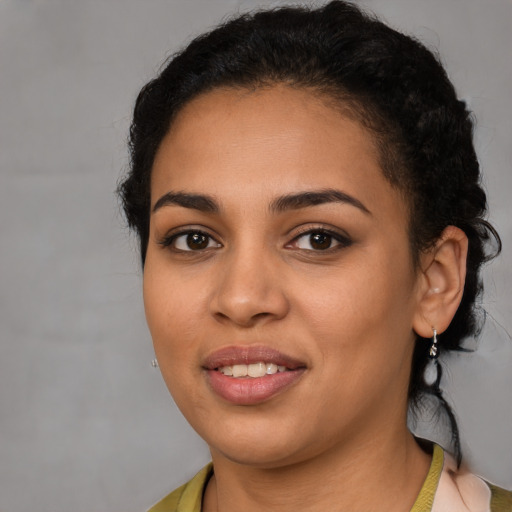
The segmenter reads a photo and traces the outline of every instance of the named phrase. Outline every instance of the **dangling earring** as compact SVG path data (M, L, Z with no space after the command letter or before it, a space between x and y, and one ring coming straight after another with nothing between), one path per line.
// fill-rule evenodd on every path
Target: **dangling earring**
M437 330L433 327L433 332L432 343L430 348L429 353L430 358L434 360L438 358L438 347L437 334Z
M440 365L438 361L439 350L437 338L437 330L433 328L433 333L432 342L429 350L429 354L430 362L426 365L424 375L424 380L428 387L432 387L435 389L439 389L439 386L442 374Z
M157 359L153 359L151 362L151 366L154 368L158 368L159 367Z

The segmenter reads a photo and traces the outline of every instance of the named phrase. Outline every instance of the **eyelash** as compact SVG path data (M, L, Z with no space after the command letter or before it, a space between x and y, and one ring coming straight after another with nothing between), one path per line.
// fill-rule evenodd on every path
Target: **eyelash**
M216 248L223 246L215 238L208 233L199 229L188 229L166 235L162 240L158 242L162 247L171 249L176 252L185 253L199 253L211 248L209 246L212 241L219 245ZM353 242L349 237L332 230L321 227L306 228L293 238L285 247L287 247L298 242L303 237L315 235L324 235L333 239L337 244L333 246L322 249L301 249L305 251L321 253L330 253L340 249L349 247ZM191 235L199 235L208 239L208 246L197 250L191 249L179 249L175 247L175 242L182 237L187 237Z
M208 233L199 229L186 229L178 232L169 234L164 237L159 243L162 247L171 249L177 252L185 253L188 252L202 252L202 250L206 250L208 247L204 249L195 251L191 249L189 250L179 249L174 246L177 240L182 237L187 237L191 235L198 235L206 237L209 239L208 246L212 240L213 241L220 245L221 245L217 240Z
M330 253L350 246L353 242L349 237L338 232L324 227L315 227L313 228L305 228L297 235L293 239L287 246L296 242L302 238L318 234L330 237L338 243L334 246L323 249L301 249L305 251L320 253Z

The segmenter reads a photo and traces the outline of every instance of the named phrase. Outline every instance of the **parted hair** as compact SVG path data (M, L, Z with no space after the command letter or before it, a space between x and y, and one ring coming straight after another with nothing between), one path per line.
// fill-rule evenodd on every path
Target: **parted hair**
M457 98L455 90L437 56L417 40L393 29L351 3L336 0L317 8L290 6L240 15L195 39L185 48L167 61L158 76L143 87L136 101L130 133L131 165L118 190L129 226L134 229L139 238L141 258L144 265L149 233L150 199L150 178L155 155L175 116L185 104L199 95L219 87L255 89L280 84L306 89L331 100L368 129L378 146L382 171L391 184L403 193L410 212L409 231L412 257L417 265L421 252L433 246L448 225L458 226L469 239L466 280L462 301L450 326L439 338L439 352L462 349L463 340L478 330L477 299L482 290L479 271L482 264L501 250L499 235L485 219L487 207L478 163L473 144L473 121L465 103ZM460 461L460 446L456 420L439 387L440 369L436 383L426 384L424 374L428 359L429 341L418 337L413 358L409 397L413 409L421 404L422 397L435 394L451 422L454 453Z

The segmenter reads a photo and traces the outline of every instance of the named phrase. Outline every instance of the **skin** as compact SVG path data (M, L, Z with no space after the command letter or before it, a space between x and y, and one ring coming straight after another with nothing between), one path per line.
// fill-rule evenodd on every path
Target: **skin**
M204 496L203 511L294 510L409 511L428 471L430 457L418 445L406 428L407 392L416 333L430 337L434 325L440 333L448 326L460 300L464 282L465 236L455 228L448 228L434 249L421 256L420 268L414 267L407 233L409 212L401 193L383 177L373 139L363 127L309 91L276 86L253 92L220 88L194 99L181 110L159 148L152 171L151 194L153 208L160 198L171 192L206 195L218 205L217 213L175 204L160 205L150 216L150 234L144 273L144 296L147 319L162 374L174 399L188 421L210 447L215 471ZM231 346L270 346L304 363L306 369L295 383L267 401L249 406L231 404L213 392L203 367L205 357L216 350ZM341 190L365 207L338 201L275 212L270 205L280 196L329 189ZM326 251L311 245L310 233L323 228L340 235ZM208 235L206 248L191 250L182 234L199 230ZM177 236L169 246L169 234Z

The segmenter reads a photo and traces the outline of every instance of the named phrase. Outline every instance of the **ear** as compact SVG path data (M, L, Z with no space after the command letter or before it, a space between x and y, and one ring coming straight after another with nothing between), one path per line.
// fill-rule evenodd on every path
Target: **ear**
M463 295L466 272L466 261L468 249L468 240L466 234L460 229L454 226L447 226L433 248L422 255L420 261L421 271L418 293L418 304L413 320L413 329L419 336L427 338L431 337L434 327L439 334L447 329L457 310Z

